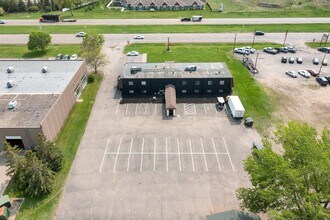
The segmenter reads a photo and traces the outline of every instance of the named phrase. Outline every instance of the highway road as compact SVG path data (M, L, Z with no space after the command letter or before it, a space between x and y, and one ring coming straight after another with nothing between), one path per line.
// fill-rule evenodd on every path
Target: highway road
M227 24L291 24L314 23L330 23L330 17L328 18L223 18L209 19L205 19L201 22L181 22L179 18L175 19L78 19L77 22L71 22L49 23L39 23L38 19L30 20L7 20L5 25L17 25L21 26L28 25L26 26L37 25L175 25L182 24L187 25L200 24L204 25Z
M235 33L205 33L201 34L145 34L145 40L133 40L134 34L104 34L106 42L106 46L114 45L120 43L129 41L129 43L163 43L167 42L167 38L170 37L170 42L175 43L181 43L186 42L190 43L225 42L234 42ZM306 42L306 41L321 40L322 33L289 33L286 42L289 44L302 44ZM82 38L75 37L75 34L52 34L52 44L78 44L82 42ZM8 35L4 34L0 36L0 44L26 44L28 41L28 34L12 34ZM285 33L267 33L263 36L255 36L255 42L272 42L283 43L285 35ZM236 42L253 42L253 33L238 33L236 38Z

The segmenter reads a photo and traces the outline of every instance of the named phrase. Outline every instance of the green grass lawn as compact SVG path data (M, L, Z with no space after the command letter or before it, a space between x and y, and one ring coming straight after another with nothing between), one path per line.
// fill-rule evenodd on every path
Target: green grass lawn
M329 30L329 24L292 24L274 25L267 24L269 25L138 25L118 26L96 25L80 25L66 26L60 25L42 26L41 31L51 34L74 34L81 31L88 32L94 31L94 32L106 34L129 33L202 33L228 33L230 32L235 33L252 32L256 30L261 30L267 32L286 32L287 30L290 32L324 32ZM34 31L40 31L40 26L2 26L0 29L0 34L28 34Z
M84 100L82 103L76 103L72 110L66 123L60 133L56 143L61 149L64 155L64 163L62 168L56 175L54 182L54 188L51 194L47 196L39 198L31 198L26 196L23 192L16 191L11 183L7 188L5 194L9 194L10 198L25 198L24 202L16 218L17 219L26 219L45 220L52 219L55 210L59 203L60 197L70 170L73 160L74 159L87 123L90 114L95 100L96 95L102 80L101 75L96 75L95 82L87 85L80 98Z
M313 48L326 47L330 47L330 43L325 44L325 42L322 42L322 45L321 42L306 42L305 44L310 47Z
M165 44L133 44L126 47L125 52L133 50L148 54L148 62L162 62L166 61L187 62L226 62L227 65L234 77L234 94L239 96L246 110L246 116L252 116L255 120L258 131L263 133L270 125L272 118L272 114L276 108L276 104L271 96L262 85L255 80L248 71L241 63L241 62L233 57L232 52L233 45L229 44L174 44L171 48L172 52L165 52ZM260 49L266 46L266 44L256 44L255 48ZM237 44L237 48L245 45ZM271 46L268 43L267 46Z
M55 58L56 55L60 53L64 55L65 54L69 54L71 55L75 53L79 54L80 45L52 45L46 50L44 52L40 51L35 51L33 52L29 51L26 45L0 45L0 58L26 58L24 59L31 58Z

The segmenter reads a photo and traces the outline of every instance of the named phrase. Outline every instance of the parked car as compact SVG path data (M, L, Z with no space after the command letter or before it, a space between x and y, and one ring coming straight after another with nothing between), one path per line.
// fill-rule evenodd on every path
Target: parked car
M77 60L78 59L78 55L76 54L72 54L71 58L69 59L72 60Z
M137 35L133 38L136 39L144 39L144 36L140 35Z
M287 47L280 47L278 48L274 48L280 52L287 53L288 51Z
M328 63L326 59L325 58L322 62L322 65L327 66Z
M319 60L316 58L313 59L313 64L316 65L320 64L319 63Z
M297 59L296 57L296 61L298 64L302 64L303 63L303 59L299 57Z
M249 54L245 49L241 48L236 48L235 47L234 52L240 54L244 54L248 55Z
M255 141L253 141L253 144L252 149L260 150L263 149L263 145L259 143L258 143Z
M311 75L308 71L304 70L299 70L298 73L299 74L304 77L306 78L310 78Z
M58 54L55 58L55 60L62 60L63 59L63 55L62 54Z
M292 64L293 64L295 59L293 58L295 57L290 57L289 59L289 63Z
M255 49L251 47L247 46L246 47L242 47L242 49L243 49L249 53L250 55L252 52L252 55L255 51Z
M255 35L261 36L266 34L265 33L261 31L255 31Z
M183 18L181 18L182 23L183 22L186 21L191 21L191 18L185 17Z
M277 54L278 52L279 51L272 47L267 47L263 49L264 52L272 54Z
M325 78L327 79L329 84L330 84L330 76L326 76Z
M292 53L296 53L297 49L295 47L289 46L287 47L286 47L288 52Z
M321 86L327 86L329 82L328 81L325 77L317 77L316 80Z
M287 63L287 57L282 57L281 59L281 63Z
M245 122L244 122L246 126L252 127L250 126L252 126L254 122L252 118L251 117L247 117L245 120Z
M6 22L4 20L0 20L0 24L5 24Z
M297 78L298 75L297 74L295 71L286 71L286 74L293 78Z
M63 60L70 60L70 55L69 54L65 54L63 58Z
M127 53L127 56L137 56L140 54L136 51L131 51Z
M318 74L315 70L309 69L307 70L311 75L312 76L316 77Z
M318 51L326 53L330 53L330 47L322 47L318 48Z
M76 37L85 37L86 33L84 32L78 32L77 34L76 32Z

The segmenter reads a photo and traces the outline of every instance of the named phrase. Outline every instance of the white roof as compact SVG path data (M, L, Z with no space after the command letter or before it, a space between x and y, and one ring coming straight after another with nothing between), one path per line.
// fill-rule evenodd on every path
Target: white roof
M229 98L235 107L236 110L243 110L243 111L245 110L238 96L229 96Z

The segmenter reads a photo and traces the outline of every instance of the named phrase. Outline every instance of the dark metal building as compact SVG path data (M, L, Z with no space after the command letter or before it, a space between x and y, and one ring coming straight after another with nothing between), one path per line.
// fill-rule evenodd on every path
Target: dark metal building
M118 79L118 87L122 92L122 102L148 102L151 100L159 102L164 102L165 87L170 84L174 86L176 91L176 96L177 102L215 102L217 96L226 97L232 93L233 85L233 78L225 63L184 63L167 62L163 63L129 63L125 65L124 72Z

